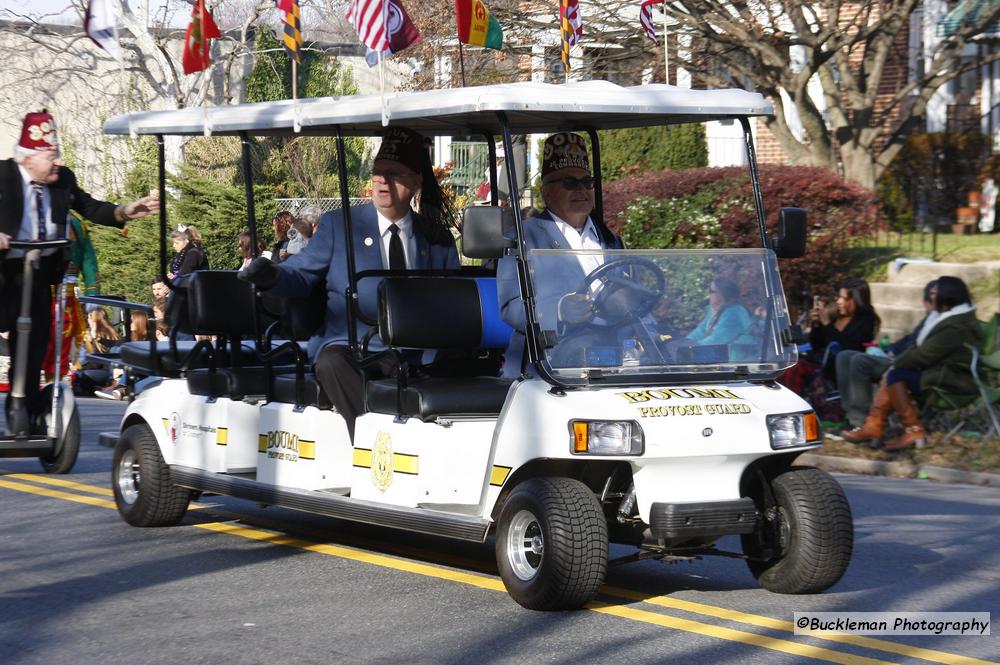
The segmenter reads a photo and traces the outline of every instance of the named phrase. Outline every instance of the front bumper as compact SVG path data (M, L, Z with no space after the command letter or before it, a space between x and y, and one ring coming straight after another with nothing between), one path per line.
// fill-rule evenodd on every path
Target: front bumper
M650 514L650 530L653 537L657 540L677 542L708 537L753 533L761 516L752 499L745 497L737 500L714 502L670 503L653 503Z

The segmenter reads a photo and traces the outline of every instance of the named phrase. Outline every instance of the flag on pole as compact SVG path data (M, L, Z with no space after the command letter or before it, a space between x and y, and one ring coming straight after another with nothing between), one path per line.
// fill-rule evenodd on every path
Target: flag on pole
M298 0L278 0L278 8L285 12L283 42L286 53L290 60L301 63L301 52L302 42L300 9Z
M87 4L84 21L84 28L87 35L100 47L116 59L121 59L121 54L117 29L117 23L112 0L89 0Z
M192 20L186 31L182 63L184 74L190 74L207 69L211 65L210 54L210 39L219 38L221 34L210 13L205 7L205 0L196 0L192 12Z
M389 42L387 29L389 0L351 0L347 13L347 19L353 26L357 32L362 43L376 53L386 51L389 47Z
M502 29L496 18L492 16L482 0L455 0L458 31L459 40L463 43L499 50L502 46Z
M657 41L656 30L653 23L652 12L653 5L663 4L664 0L644 0L641 5L640 12L640 22L648 37L655 42Z
M382 51L382 57L385 58L421 41L422 36L403 6L401 0L386 0L388 18L386 26L388 34L388 48ZM370 66L375 66L378 62L379 53L369 48L365 59Z
M562 42L562 58L566 72L570 71L569 53L571 48L577 44L583 32L583 25L579 7L579 0L560 0L560 19Z

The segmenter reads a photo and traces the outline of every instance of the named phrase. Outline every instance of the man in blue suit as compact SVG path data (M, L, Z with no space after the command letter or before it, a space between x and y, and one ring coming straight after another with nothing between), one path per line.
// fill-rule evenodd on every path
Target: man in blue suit
M590 216L595 204L594 191L595 181L591 174L585 141L578 134L562 132L550 136L545 140L541 174L542 182L541 193L546 209L537 216L523 220L524 239L527 249L623 249L622 242L602 222ZM501 260L498 269L497 285L502 318L515 329L505 355L504 376L514 379L526 370L525 334L526 316L518 282L515 257L509 256ZM537 301L542 309L542 328L555 327L555 308L560 296L582 285L584 277L603 264L603 256L579 256L576 261L561 264L567 269L557 279L535 280L533 284Z
M357 272L369 270L446 269L458 268L460 264L453 237L449 229L449 211L433 172L430 158L421 135L405 128L395 127L387 130L372 168L372 203L351 208L355 265ZM348 346L347 288L348 279L343 212L339 210L324 215L313 237L303 251L276 265L259 257L240 275L275 296L304 297L321 280L325 280L327 306L324 323L310 338L308 349L318 381L336 408L343 415L353 440L355 419L363 410L362 379ZM377 318L377 277L358 281L358 306L368 318ZM371 368L368 373L388 375L394 368L388 359L383 366ZM410 201L420 192L420 214L412 210ZM356 320L358 340L366 333L366 325ZM382 348L376 336L369 347L376 350Z

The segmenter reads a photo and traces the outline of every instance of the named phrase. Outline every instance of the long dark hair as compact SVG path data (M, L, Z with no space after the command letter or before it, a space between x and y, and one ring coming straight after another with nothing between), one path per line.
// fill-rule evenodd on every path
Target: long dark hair
M971 298L967 287L963 280L957 277L951 276L943 276L938 278L937 289L937 295L935 303L935 309L940 312L947 311L958 305L971 303Z
M865 280L858 278L847 278L840 283L839 288L847 291L852 300L855 304L856 314L873 317L875 324L875 330L879 329L881 325L881 320L871 303L870 286Z
M421 167L420 174L422 178L421 189L419 193L419 213L428 224L423 225L422 232L432 244L453 244L455 239L450 229L455 225L457 216L452 203L444 193L435 175L429 153L425 149L421 156Z
M722 296L722 303L719 309L715 313L708 325L706 332L711 333L717 324L720 317L730 306L739 304L740 294L739 286L734 282L726 278L720 277L714 277L710 284L710 288L714 288Z

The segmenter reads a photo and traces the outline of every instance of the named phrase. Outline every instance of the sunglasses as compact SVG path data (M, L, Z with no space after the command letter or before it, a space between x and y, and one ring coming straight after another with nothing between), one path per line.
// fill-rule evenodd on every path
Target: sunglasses
M595 179L589 176L581 178L576 178L571 176L567 176L562 178L553 179L546 182L543 184L549 184L560 183L566 190L578 190L581 185L584 189L591 190L595 187Z

